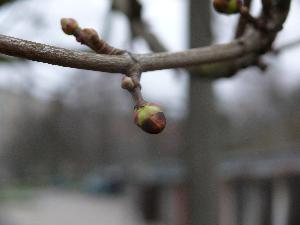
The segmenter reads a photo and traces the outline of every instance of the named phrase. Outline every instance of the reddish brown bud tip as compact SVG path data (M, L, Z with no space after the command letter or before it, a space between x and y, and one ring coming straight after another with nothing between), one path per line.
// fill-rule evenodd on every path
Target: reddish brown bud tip
M121 87L124 89L128 90L129 91L134 91L132 90L136 87L135 86L134 82L131 77L125 76L123 76L122 81Z
M141 107L137 107L134 111L134 120L137 126L141 127L145 132L152 134L157 134L161 132L162 132L166 125L166 119L162 110L158 105L151 103L147 103Z
M227 14L234 14L239 12L242 5L242 0L213 0L213 5L215 10L220 13Z
M61 24L62 30L63 30L65 34L69 35L73 35L75 31L75 30L79 28L77 21L71 18L62 18L61 20Z

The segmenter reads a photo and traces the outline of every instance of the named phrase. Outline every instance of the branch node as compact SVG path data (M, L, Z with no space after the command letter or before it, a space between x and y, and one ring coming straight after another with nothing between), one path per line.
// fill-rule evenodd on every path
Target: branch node
M266 25L260 18L256 18L253 16L251 14L248 7L246 6L241 6L240 9L240 14L248 23L253 25L254 27L255 28L259 30L264 31L266 30Z
M131 77L135 86L136 87L140 89L141 89L141 87L140 80L142 71L139 63L134 63L129 69L126 74L126 76Z

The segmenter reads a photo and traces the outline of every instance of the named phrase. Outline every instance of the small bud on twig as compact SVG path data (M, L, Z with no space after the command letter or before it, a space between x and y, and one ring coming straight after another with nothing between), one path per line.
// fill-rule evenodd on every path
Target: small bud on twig
M137 106L134 111L134 121L136 125L143 129L146 132L152 134L157 134L161 132L162 132L166 125L166 119L162 110L159 106L153 103L147 103L142 106Z
M129 91L133 91L136 86L132 78L127 76L123 76L121 86L122 88L127 90Z
M75 32L75 30L79 28L77 21L71 18L62 18L61 20L61 24L62 30L63 30L65 34L69 35L73 35Z
M78 24L77 21L71 18L64 18L62 19L61 20L61 26L63 31L68 35L73 35L77 38L75 39L82 44L86 45L92 49L96 52L100 54L115 55L121 55L125 53L126 51L110 46L107 42L100 38L100 37L97 32L97 31L92 28L87 28L81 29Z

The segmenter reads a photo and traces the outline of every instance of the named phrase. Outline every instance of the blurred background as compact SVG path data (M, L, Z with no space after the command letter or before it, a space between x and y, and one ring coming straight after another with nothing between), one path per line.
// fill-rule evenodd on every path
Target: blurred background
M159 103L164 107L168 120L168 126L162 134L153 136L142 132L133 122L133 104L129 94L120 88L121 76L109 74L58 67L0 55L0 225L76 225L87 224L132 225L136 224L193 225L261 225L265 224L282 225L298 225L300 220L300 81L299 46L295 45L276 54L270 53L262 59L269 65L265 73L254 67L240 71L234 77L216 80L200 79L201 70L189 74L184 70L170 70L145 73L142 78L143 93L148 101ZM132 0L92 0L82 1L60 0L0 0L0 26L1 34L77 50L90 51L60 30L60 18L73 17L84 27L92 27L98 30L102 37L114 46L143 54L151 51L146 41L133 31L124 9L130 9ZM216 43L229 42L233 37L238 18L234 16L226 17L212 12L210 0L171 0L167 1L151 0L141 0L143 17L148 27L160 40L167 49L173 51ZM299 29L299 1L292 1L291 12L283 30L276 41L275 48L300 40ZM259 13L260 1L254 0L252 8L254 14Z

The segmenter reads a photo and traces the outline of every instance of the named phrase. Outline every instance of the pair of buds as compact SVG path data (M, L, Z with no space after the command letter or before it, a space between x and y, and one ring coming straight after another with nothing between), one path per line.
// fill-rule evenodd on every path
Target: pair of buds
M69 35L73 35L76 37L77 41L88 46L97 52L101 54L116 55L124 54L126 52L119 49L114 48L108 44L98 36L97 32L91 28L81 29L75 19L67 18L61 19L61 27L65 34ZM166 124L166 119L162 110L159 106L153 103L149 103L144 101L141 96L139 91L139 96L138 96L134 110L134 123L147 133L156 134L160 133L165 128ZM134 82L133 77L124 76L122 80L122 88L127 90L133 94L137 89L140 90L139 82Z
M161 107L156 104L152 103L145 102L143 100L139 101L138 101L134 109L134 121L137 126L138 126L147 133L156 134L160 133L165 128L166 124L166 119L162 110ZM127 90L130 92L134 92L138 87L131 77L125 76L124 76L122 80L122 88Z

